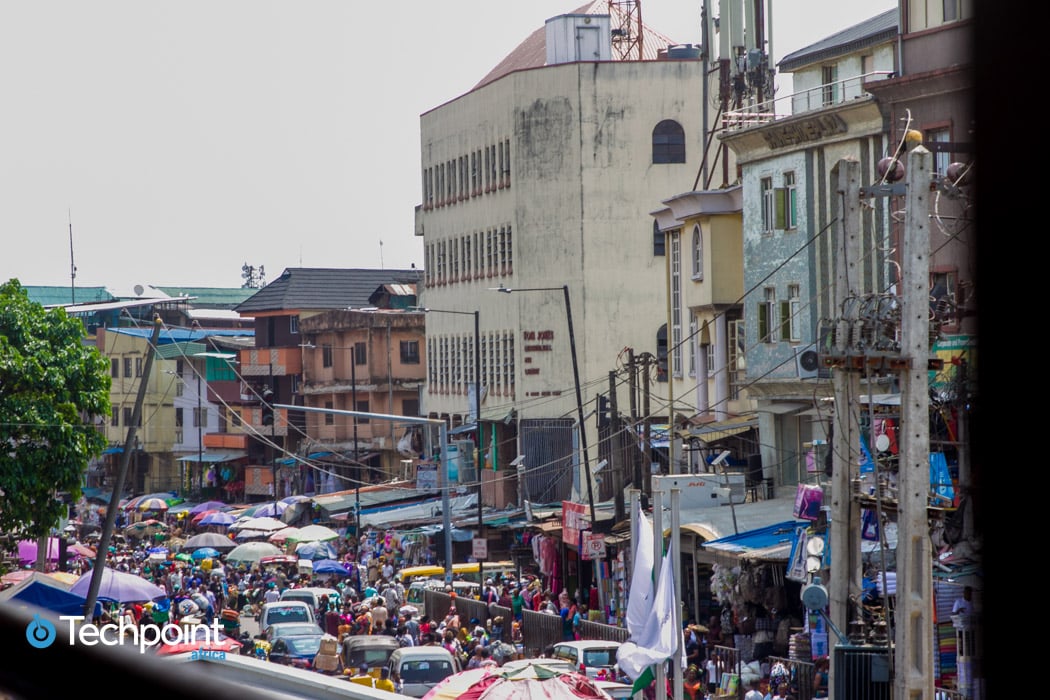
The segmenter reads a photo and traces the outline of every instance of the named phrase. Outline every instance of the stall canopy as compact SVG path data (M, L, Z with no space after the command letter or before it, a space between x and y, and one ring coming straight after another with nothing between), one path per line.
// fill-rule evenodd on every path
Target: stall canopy
M179 457L177 461L188 462L219 463L230 461L247 457L247 452L239 450L232 450L228 451L206 451L201 454L192 454Z
M742 559L775 562L788 562L798 537L799 528L804 530L813 524L808 520L789 520L702 543L697 555L698 560L713 563L736 565Z

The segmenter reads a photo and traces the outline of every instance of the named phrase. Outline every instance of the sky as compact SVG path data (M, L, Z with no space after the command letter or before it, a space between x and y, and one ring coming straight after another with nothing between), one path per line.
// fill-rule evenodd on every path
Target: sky
M575 11L583 0L454 0L363 3L359 0L186 0L178 3L149 0L0 0L0 242L0 283L16 277L24 285L70 286L73 264L76 285L131 289L137 284L162 286L241 287L243 265L264 269L267 282L289 267L423 268L422 238L414 236L414 208L421 200L419 117L425 112L467 92L521 41L551 17ZM837 0L775 0L772 11L774 64L786 55L895 6L891 0L873 3ZM681 43L700 43L700 1L641 0L643 23ZM778 95L790 94L790 76L778 82Z

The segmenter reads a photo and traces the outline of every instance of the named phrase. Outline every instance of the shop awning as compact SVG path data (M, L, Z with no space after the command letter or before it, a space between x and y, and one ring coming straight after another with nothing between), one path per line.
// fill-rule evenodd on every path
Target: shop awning
M691 428L688 433L688 439L698 439L710 443L743 433L758 426L758 419L752 416L740 416Z
M741 559L778 562L787 562L795 545L799 528L808 528L813 523L803 520L789 520L703 543L697 553L697 560L715 563L736 563Z
M200 454L195 453L179 457L177 461L187 462L220 463L248 457L247 452L238 450L232 451L213 451L205 451Z
M109 447L102 451L101 455L119 454L123 454L123 447Z

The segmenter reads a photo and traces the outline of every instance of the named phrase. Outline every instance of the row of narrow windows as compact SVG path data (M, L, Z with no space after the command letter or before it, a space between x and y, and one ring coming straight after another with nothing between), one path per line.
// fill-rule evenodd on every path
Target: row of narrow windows
M471 394L476 375L475 366L474 335L470 334L427 337L428 392L432 394ZM515 351L514 334L508 331L480 334L480 376L482 386L489 395L513 397L515 372L514 355Z
M450 205L509 187L511 179L510 139L505 139L496 143L423 169L423 208L427 210Z
M506 276L513 271L513 251L512 228L509 224L425 244L424 248L426 284L432 286L496 276Z

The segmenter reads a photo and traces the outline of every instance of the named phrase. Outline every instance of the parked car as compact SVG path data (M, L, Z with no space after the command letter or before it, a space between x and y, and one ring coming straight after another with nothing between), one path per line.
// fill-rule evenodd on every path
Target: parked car
M601 640L578 640L556 643L553 648L552 658L565 660L573 664L577 671L593 679L597 677L603 668L611 678L619 678L619 671L617 665L617 652L621 643Z
M387 663L392 678L398 678L402 685L401 693L406 696L420 698L427 694L438 683L461 670L459 660L445 648L438 646L421 646L417 647L405 647L394 650Z
M259 616L259 630L261 634L265 634L268 628L274 624L288 622L307 622L312 623L320 629L313 608L307 603L300 601L279 601L271 603L267 603L262 606Z
M271 642L278 637L283 636L300 636L316 634L319 635L324 633L319 626L311 622L281 622L270 625L263 635L266 641Z

